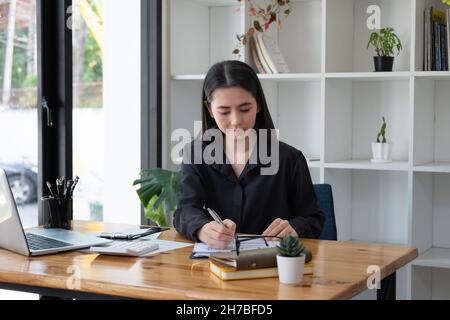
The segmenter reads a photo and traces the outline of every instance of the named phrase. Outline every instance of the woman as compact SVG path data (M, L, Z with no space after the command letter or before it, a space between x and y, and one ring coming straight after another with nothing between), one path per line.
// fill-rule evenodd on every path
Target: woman
M233 239L235 232L264 235L270 237L281 237L287 234L310 238L319 238L323 227L324 215L318 205L306 160L300 151L276 139L276 145L272 134L262 135L263 129L274 130L273 124L260 81L252 68L241 61L225 61L212 66L205 79L203 87L202 114L203 138L210 130L217 129L223 137L223 150L216 153L226 161L207 161L199 162L184 161L182 165L182 183L178 206L174 216L174 225L178 232L192 240L200 240L213 248L224 249ZM261 174L267 167L261 148L267 140L267 147L271 152L271 164L276 163L276 172L272 174ZM195 141L186 148L194 154L195 144L200 144L203 151L212 142L204 141ZM206 209L212 209L224 220L223 225L213 220ZM256 132L256 140L249 138L248 132Z

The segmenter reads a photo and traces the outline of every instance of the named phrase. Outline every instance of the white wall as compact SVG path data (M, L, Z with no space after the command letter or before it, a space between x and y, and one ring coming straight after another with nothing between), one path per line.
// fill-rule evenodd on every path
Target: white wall
M104 2L104 88L105 128L105 161L104 218L105 222L129 223L136 224L140 223L140 203L132 183L138 176L140 169L140 33L140 0L129 0L125 2L121 0L109 0Z

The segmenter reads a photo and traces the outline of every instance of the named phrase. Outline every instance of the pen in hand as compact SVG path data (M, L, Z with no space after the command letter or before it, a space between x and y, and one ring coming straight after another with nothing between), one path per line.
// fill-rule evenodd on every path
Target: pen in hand
M224 223L217 213L213 210L209 208L207 208L207 210L210 215L214 220L215 221L226 228L228 228ZM237 237L237 233L233 233L235 234L233 235L235 248L237 249L237 244L238 242Z
M225 226L225 225L221 219L215 211L209 208L207 208L208 213L209 213L214 220L218 223L224 226Z

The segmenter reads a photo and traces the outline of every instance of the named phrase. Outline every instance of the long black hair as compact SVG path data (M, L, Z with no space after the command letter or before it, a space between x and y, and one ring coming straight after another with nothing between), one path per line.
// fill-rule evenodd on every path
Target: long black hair
M217 124L210 114L207 108L212 103L212 96L215 90L221 88L239 87L251 93L256 100L259 111L256 118L254 129L258 132L259 129L275 129L267 104L265 96L259 79L256 73L250 66L243 62L235 60L230 60L217 63L211 67L207 74L203 85L202 104L202 125L203 133L212 128L217 128Z

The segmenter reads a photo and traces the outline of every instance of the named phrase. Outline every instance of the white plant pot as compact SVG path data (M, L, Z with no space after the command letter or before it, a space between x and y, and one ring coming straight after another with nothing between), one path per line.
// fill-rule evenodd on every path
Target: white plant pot
M373 157L371 161L374 162L391 162L390 155L390 143L379 143L373 142L372 145L372 151Z
M302 282L304 269L305 260L305 256L306 255L302 254L298 257L284 257L277 254L277 262L279 279L280 283L287 284L298 284Z

